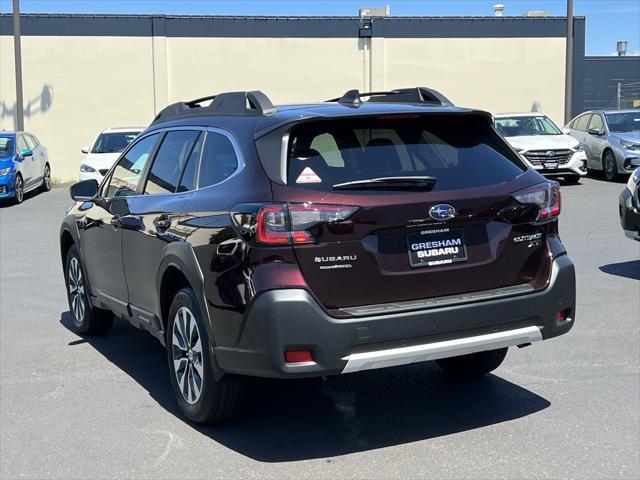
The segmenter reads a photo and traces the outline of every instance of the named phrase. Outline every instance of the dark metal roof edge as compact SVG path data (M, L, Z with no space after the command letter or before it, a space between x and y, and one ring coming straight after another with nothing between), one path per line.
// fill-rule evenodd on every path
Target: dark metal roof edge
M360 16L287 16L265 15L190 15L168 14L136 14L114 13L37 13L21 13L20 17L31 18L136 18L199 19L249 20L348 20L362 20ZM516 20L535 21L566 20L566 16L548 16L544 17L530 16L504 16L500 17L492 16L381 16L379 17L364 17L376 20L390 21L407 20L458 20L493 21ZM12 13L0 13L0 17L11 17ZM585 19L585 16L573 16L577 20Z

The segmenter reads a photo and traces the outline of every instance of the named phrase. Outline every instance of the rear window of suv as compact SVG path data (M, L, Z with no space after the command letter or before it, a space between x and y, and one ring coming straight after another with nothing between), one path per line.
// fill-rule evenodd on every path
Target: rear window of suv
M288 155L288 185L323 191L331 191L334 185L354 181L388 177L421 176L436 177L434 191L484 186L505 182L521 174L526 168L523 164L491 127L486 119L472 115L431 115L417 116L376 117L344 120L327 120L301 124L291 132Z

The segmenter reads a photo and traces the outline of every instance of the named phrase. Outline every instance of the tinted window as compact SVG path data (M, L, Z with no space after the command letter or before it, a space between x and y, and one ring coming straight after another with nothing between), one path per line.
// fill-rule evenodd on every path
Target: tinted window
M591 114L586 114L576 119L574 129L582 131L586 131L588 128L589 121L591 116Z
M618 112L614 113L609 113L605 114L610 132L616 133L635 132L640 131L640 112Z
M28 146L25 140L23 135L19 135L17 141L17 145L19 153L20 153L24 150L28 149Z
M233 174L238 167L238 161L232 143L225 135L214 132L207 132L202 159L200 167L199 184L201 188L219 183Z
M603 122L601 117L599 116L601 115L594 114L592 117L588 128L590 129L594 128L600 130L598 131L602 131L604 128Z
M15 138L12 136L4 135L0 135L0 158L12 157L14 154Z
M178 189L178 192L183 192L195 189L197 185L197 174L198 166L202 150L203 143L205 135L202 133L192 149L183 172Z
M497 130L505 137L540 135L560 135L561 131L557 127L548 117L542 116L520 116L516 117L509 117L497 118L495 121Z
M135 139L139 132L131 131L133 132L121 132L103 133L99 135L90 153L108 153L121 152Z
M196 131L181 130L179 131L171 131L166 134L155 158L144 189L144 194L172 193L176 191L178 182L184 166L193 148L195 142L200 132Z
M147 163L155 145L159 137L159 133L145 137L141 140L130 149L118 162L114 169L105 192L105 197L126 196L135 194L142 173Z
M24 135L24 137L29 149L33 150L31 151L35 150L38 145L38 143L35 139L35 138L30 135Z
M524 167L492 129L486 119L475 116L448 116L431 115L412 119L371 119L327 121L301 125L292 132L289 145L288 184L317 190L330 191L335 184L382 177L415 176L431 176L436 178L435 191L489 185L504 182L522 173ZM317 145L316 137L331 136L332 141L322 140L325 145L333 145L333 152L329 147L322 153L312 146ZM342 159L342 165L326 157Z

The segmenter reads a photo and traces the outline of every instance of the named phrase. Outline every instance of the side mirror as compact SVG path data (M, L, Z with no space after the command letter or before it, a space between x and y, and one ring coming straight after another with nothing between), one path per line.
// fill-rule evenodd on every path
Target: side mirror
M588 132L590 135L599 136L603 134L603 133L600 129L596 128L590 128L589 127Z
M70 195L73 200L78 201L92 201L97 196L99 187L98 182L94 179L90 179L74 183L70 188Z
M81 148L81 152L84 154L88 154L89 152L90 147L89 146L85 146Z
M22 157L29 157L33 156L33 151L27 148L28 149L24 149L20 152Z

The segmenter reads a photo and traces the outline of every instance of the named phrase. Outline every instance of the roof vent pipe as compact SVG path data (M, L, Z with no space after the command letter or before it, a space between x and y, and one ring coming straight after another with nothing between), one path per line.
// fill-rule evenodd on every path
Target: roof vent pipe
M492 8L495 17L502 17L506 5L499 3L498 4L494 4Z
M626 56L628 43L627 41L619 41L617 42L617 46L616 48L618 56Z

